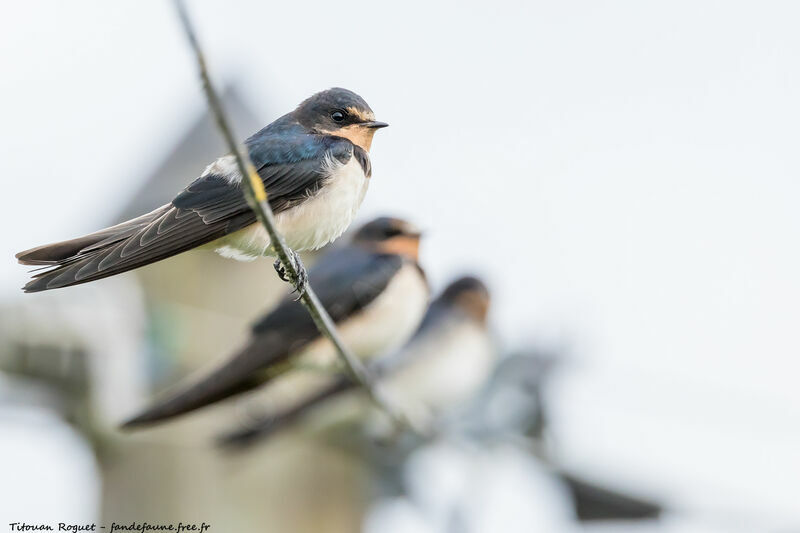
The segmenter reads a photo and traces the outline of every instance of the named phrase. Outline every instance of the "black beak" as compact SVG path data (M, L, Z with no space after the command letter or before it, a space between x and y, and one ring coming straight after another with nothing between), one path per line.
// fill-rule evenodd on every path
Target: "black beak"
M369 122L365 122L361 123L362 126L373 129L378 129L383 128L389 126L389 124L384 122L374 121L367 121Z

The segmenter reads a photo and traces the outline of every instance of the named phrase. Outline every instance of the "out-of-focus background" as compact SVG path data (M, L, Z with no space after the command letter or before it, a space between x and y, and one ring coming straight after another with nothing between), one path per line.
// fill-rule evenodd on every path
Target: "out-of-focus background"
M0 24L0 160L3 164L0 258L0 528L11 522L206 521L215 531L520 532L541 531L800 532L800 248L800 158L800 37L796 2L346 2L188 2L211 67L242 139L324 87L343 86L359 92L391 127L378 133L372 151L374 174L359 220L382 214L405 216L427 230L421 257L435 292L456 275L471 271L486 280L493 294L490 322L502 361L528 370L499 372L486 390L499 390L481 424L505 427L491 438L423 443L396 460L390 450L354 451L301 427L288 430L245 454L223 454L211 439L241 417L246 405L237 400L146 433L120 434L114 427L164 387L226 355L247 337L248 323L285 293L267 260L240 264L196 251L126 275L49 293L22 295L27 273L12 257L19 250L81 234L163 204L225 150L207 114L194 63L169 2L7 2ZM509 376L531 378L516 389Z

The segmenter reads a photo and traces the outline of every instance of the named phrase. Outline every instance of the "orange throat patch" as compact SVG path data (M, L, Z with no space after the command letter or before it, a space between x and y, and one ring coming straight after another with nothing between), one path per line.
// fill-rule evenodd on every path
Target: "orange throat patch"
M340 129L334 132L330 132L330 134L348 139L354 144L369 152L376 129L360 125L361 124L354 124Z
M381 253L402 255L417 261L419 256L419 247L420 241L418 237L398 236L389 239L378 244L377 247Z

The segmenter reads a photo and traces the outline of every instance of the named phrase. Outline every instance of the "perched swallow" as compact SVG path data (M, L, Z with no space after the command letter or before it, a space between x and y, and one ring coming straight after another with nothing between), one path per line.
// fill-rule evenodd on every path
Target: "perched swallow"
M464 403L481 389L492 372L496 354L487 329L487 317L490 301L488 289L481 281L473 277L463 277L451 283L430 306L419 328L409 342L400 350L370 365L380 378L379 385L403 412L423 409L422 416L437 417ZM271 413L260 420L249 423L247 428L231 432L219 439L222 446L243 447L286 427L309 412L315 407L357 387L350 379L341 378L308 395L301 401L278 412Z
M425 276L418 263L420 232L406 221L383 217L370 222L357 231L349 245L329 252L309 271L309 277L321 302L336 324L342 339L355 355L364 359L401 346L413 333L422 319L428 302L429 290ZM253 325L251 339L248 344L214 372L166 397L123 425L127 428L152 423L186 413L260 386L281 376L273 386L307 377L298 367L326 367L328 374L311 373L310 378L331 380L330 372L338 363L337 354L329 341L321 336L306 309L299 303L287 297L276 308Z
M507 356L496 366L487 386L477 399L465 420L460 421L475 438L491 438L499 434L508 435L523 435L536 443L543 443L546 439L548 420L544 394L547 382L551 379L553 371L557 368L561 358L556 352L529 349L525 351Z
M371 174L370 149L374 133L388 124L376 121L372 110L360 96L346 89L334 88L316 94L245 141L251 160L263 182L280 232L294 251L317 249L339 237L351 223L365 195ZM142 216L79 238L41 246L16 254L19 263L45 267L22 289L26 292L35 292L80 284L131 270L201 246L215 250L223 256L244 260L272 254L268 236L245 201L240 187L241 178L232 155L227 155L210 164L201 175L169 203Z

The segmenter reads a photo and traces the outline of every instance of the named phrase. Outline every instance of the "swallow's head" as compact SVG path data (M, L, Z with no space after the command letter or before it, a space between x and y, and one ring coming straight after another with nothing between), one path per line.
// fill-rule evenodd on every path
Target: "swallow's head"
M458 308L469 316L481 323L485 324L490 304L490 295L487 287L482 281L475 277L469 276L465 276L454 281L443 291L440 300L448 303L453 306Z
M419 255L419 244L422 233L417 227L402 219L390 217L380 217L366 224L356 231L353 238L353 243L383 253L403 255L411 258L416 261Z
M301 103L295 111L295 116L300 124L316 133L344 137L369 152L374 133L379 129L389 125L383 122L376 121L374 113L365 100L355 93L344 88L333 88L315 94Z

